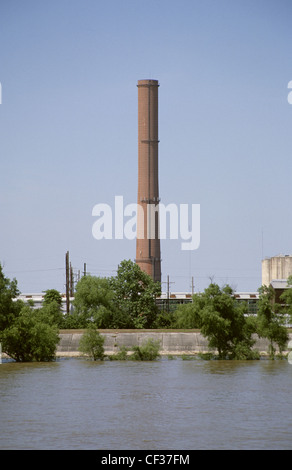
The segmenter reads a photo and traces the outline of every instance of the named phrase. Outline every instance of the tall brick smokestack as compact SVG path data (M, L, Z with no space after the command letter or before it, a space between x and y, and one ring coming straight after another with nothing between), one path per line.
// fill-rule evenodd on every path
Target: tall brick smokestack
M158 90L159 84L157 80L139 80L137 85L138 89L138 197L137 202L140 207L137 212L137 231L136 254L136 262L140 267L144 271L151 276L153 280L161 282L161 259L160 242L158 230L159 218L158 210L159 196L158 171ZM151 209L154 209L151 217ZM155 227L153 227L154 223L155 218Z

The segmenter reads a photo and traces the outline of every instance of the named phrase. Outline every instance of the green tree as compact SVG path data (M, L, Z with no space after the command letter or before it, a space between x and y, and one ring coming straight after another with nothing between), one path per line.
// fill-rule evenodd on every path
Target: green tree
M61 311L62 303L62 295L57 290L53 289L50 289L46 291L45 292L43 303L44 306L49 305L54 302L59 306L59 307Z
M57 345L59 341L58 329L54 326L48 323L48 317L39 309L35 309L30 305L15 299L19 294L15 278L11 281L5 276L0 265L0 340L2 344L3 353L4 352L17 361L49 361L54 359Z
M82 329L87 327L87 322L83 320L85 319L79 315L76 311L72 311L74 312L67 314L66 312L63 317L62 326L63 329L77 329L81 328Z
M259 337L267 338L269 341L269 353L271 358L274 357L276 349L275 344L279 346L278 347L281 354L284 349L288 340L288 334L287 329L284 325L285 320L284 317L284 311L279 304L275 303L275 293L272 287L262 286L259 290L260 295L259 295L257 319L257 333Z
M19 292L16 279L11 280L6 277L3 272L2 266L0 264L0 332L6 328L10 326L14 319L18 316L20 311L24 304L22 301L16 301L16 298L19 294Z
M161 288L160 283L153 281L151 277L141 270L139 266L130 260L123 260L118 267L117 275L111 279L111 285L115 295L115 301L118 308L124 314L127 319L129 318L131 323L129 326L136 328L149 328L153 327L155 321L158 313L158 309L156 305L156 297L161 294Z
M39 310L35 310L27 304L21 310L18 316L11 322L10 326L3 331L1 337L3 344L3 351L18 362L45 361L51 361L55 359L56 348L59 341L58 328L49 324L43 320L43 316Z
M153 323L153 328L163 329L176 328L176 326L174 322L175 321L174 312L171 311L161 310L158 307L158 312L155 320Z
M217 284L211 283L202 294L198 294L194 295L195 315L200 317L200 329L202 334L208 338L209 347L217 349L219 358L242 359L251 359L257 357L252 350L254 342L252 338L253 329L251 324L245 319L245 306L238 304L234 298L232 288L227 285L221 289Z
M46 291L43 302L42 308L40 309L45 321L46 321L50 324L56 324L59 328L63 326L62 298L61 294L55 289L51 289Z
M57 326L58 328L62 328L63 326L63 314L58 305L55 301L54 301L50 303L46 305L45 305L39 309L39 313L42 318L43 322L48 324Z
M289 316L289 320L291 324L292 322L292 276L289 276L287 282L287 287L288 287L283 293L280 298L281 302L285 303L284 304L283 308L283 312Z
M85 328L92 323L99 328L116 328L123 327L125 321L122 314L117 307L114 301L114 293L109 279L86 275L78 283L76 287L75 298L73 303L75 312L72 316L77 319L78 327Z
M104 343L105 339L94 326L89 327L82 336L80 340L79 346L79 350L83 353L88 355L93 358L94 361L99 360L104 360Z
M193 301L186 304L179 305L174 313L174 327L179 328L188 328L186 329L201 328L201 311L205 304L204 301L200 295L193 295Z

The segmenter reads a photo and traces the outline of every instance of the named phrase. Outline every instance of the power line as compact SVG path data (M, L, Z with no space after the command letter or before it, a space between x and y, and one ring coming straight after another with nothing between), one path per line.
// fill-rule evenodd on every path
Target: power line
M42 272L47 272L51 271L64 270L64 268L50 268L46 269L35 269L29 270L11 271L7 271L7 274L16 273L14 274L23 273Z

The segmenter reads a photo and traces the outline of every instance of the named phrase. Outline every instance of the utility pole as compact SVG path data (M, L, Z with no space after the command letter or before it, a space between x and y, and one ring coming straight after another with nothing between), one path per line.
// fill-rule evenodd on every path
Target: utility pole
M169 297L170 293L169 288L169 275L167 275L167 311L169 314Z
M169 313L170 309L170 286L169 275L167 275L167 313Z
M191 290L193 296L194 294L194 279L192 275L192 279Z
M67 250L65 259L66 271L66 313L69 314L70 308L69 288L69 276L70 278L69 271L69 250L68 252Z
M167 282L163 281L162 284L167 284L167 290L166 305L166 309L169 314L170 307L169 309L170 299L170 284L174 284L176 282L170 282L169 279L169 275L167 275Z
M167 275L167 313L169 313L170 309L170 284L174 283L175 282L170 282L169 279L169 275Z
M73 269L70 261L70 297L73 297L74 295L74 284L73 273Z
M86 263L84 263L84 270L83 275L86 276Z

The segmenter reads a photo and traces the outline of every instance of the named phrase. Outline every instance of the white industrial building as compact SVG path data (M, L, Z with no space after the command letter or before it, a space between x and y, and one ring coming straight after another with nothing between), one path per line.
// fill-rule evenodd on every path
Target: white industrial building
M273 257L265 258L262 262L262 285L270 286L272 281L277 280L287 280L290 275L292 275L292 255L279 255Z

